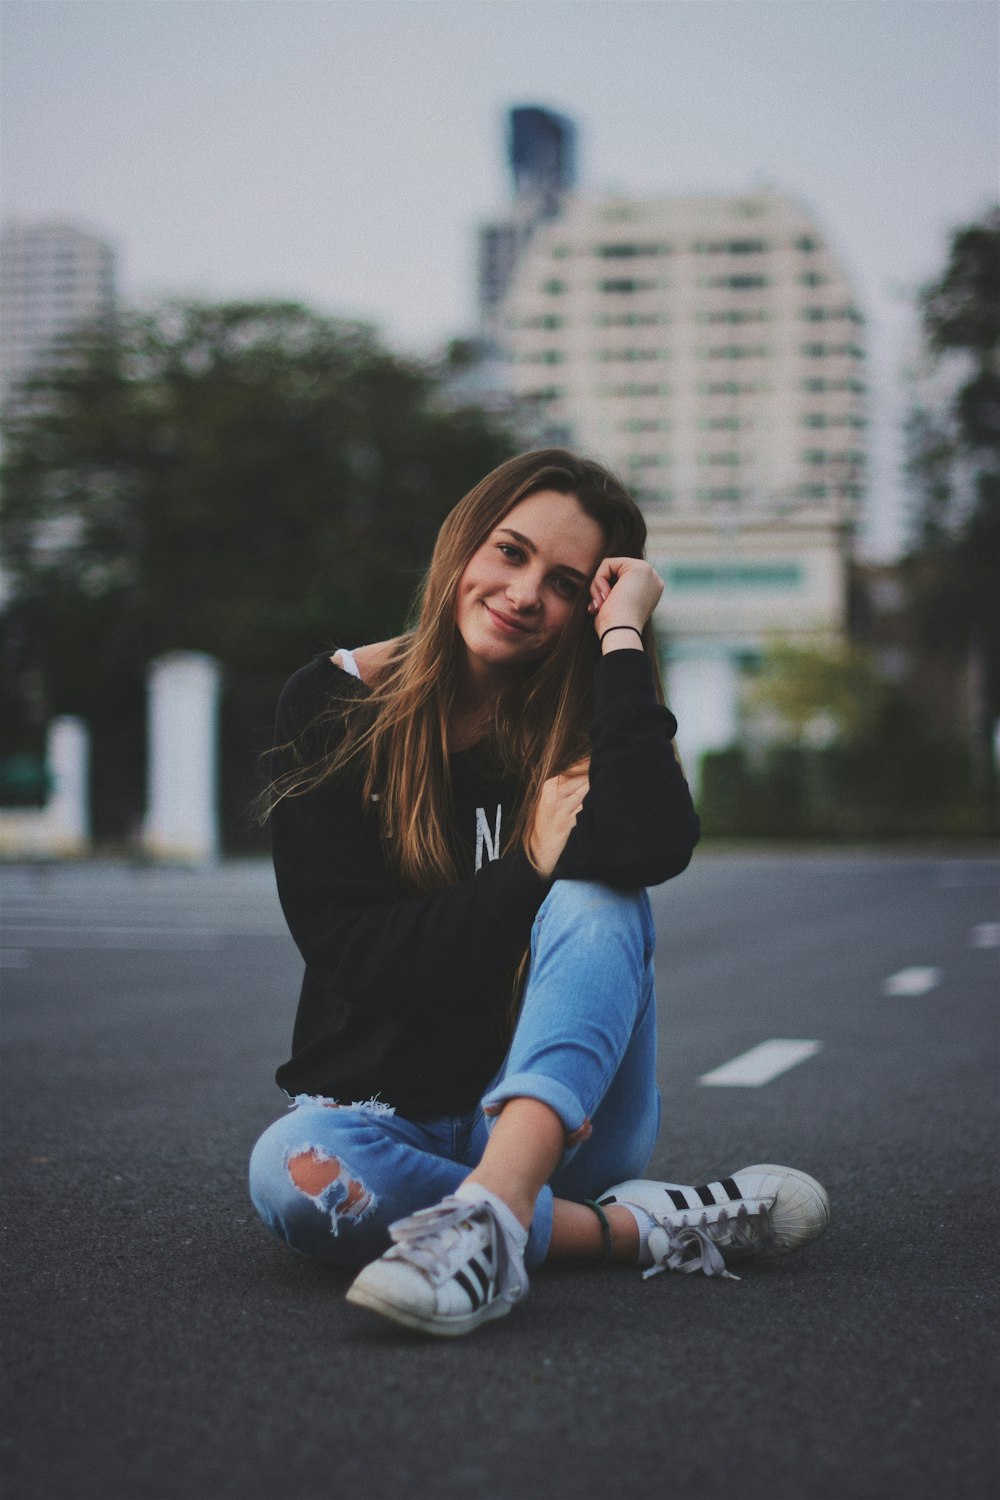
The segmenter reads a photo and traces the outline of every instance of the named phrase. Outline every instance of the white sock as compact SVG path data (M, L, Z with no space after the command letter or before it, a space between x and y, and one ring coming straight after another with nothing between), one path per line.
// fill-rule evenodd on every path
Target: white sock
M457 1188L453 1196L471 1204L488 1202L499 1220L505 1232L519 1250L523 1251L528 1239L528 1230L523 1227L508 1205L494 1193L474 1181L467 1181Z
M614 1206L626 1209L634 1219L639 1234L639 1252L637 1262L639 1266L650 1266L653 1262L653 1258L648 1246L649 1233L655 1226L655 1221L651 1215L642 1208L629 1202L618 1202Z

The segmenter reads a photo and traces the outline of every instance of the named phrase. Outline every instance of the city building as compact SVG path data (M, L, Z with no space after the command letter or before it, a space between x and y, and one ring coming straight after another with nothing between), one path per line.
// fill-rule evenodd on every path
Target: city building
M747 194L644 199L564 197L558 217L537 222L513 269L495 326L530 442L563 444L600 459L629 483L650 523L650 554L666 584L660 611L671 701L682 724L682 749L695 766L703 750L724 747L738 735L742 679L773 639L814 643L842 638L847 622L847 572L853 528L864 495L866 378L863 318L846 273L810 211L788 195L769 189Z
M0 403L8 407L22 381L50 358L60 339L82 326L110 321L115 311L115 251L101 236L68 222L9 223L0 234Z
M511 183L511 201L507 213L500 219L482 225L479 232L477 289L479 314L486 331L501 306L521 254L539 224L556 217L576 182L576 132L574 124L562 115L538 106L517 106L508 111L506 153Z

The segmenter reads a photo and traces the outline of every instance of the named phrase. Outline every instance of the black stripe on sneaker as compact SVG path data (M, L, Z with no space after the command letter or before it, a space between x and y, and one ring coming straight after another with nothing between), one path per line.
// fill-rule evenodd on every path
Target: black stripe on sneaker
M694 1190L698 1195L703 1205L708 1206L715 1206L716 1202L715 1195L710 1184L695 1186Z
M476 1259L470 1259L469 1264L470 1269L474 1272L481 1286L484 1298L489 1297L490 1285L490 1279L488 1274Z
M459 1270L454 1273L454 1278L464 1290L470 1301L473 1311L477 1310L486 1299L473 1284L463 1271Z
M690 1206L683 1192L676 1189L667 1189L667 1193L671 1200L675 1209L682 1210L687 1210Z
M738 1201L743 1197L733 1178L726 1178L721 1180L720 1184L725 1190L728 1196L731 1201Z

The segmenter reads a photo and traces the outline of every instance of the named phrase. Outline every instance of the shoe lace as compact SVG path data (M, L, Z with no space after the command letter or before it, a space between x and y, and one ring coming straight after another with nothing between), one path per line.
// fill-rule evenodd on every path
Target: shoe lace
M702 1271L704 1275L737 1280L741 1279L727 1270L719 1245L738 1255L751 1255L774 1248L775 1242L767 1207L762 1204L752 1216L743 1204L733 1216L725 1209L710 1222L706 1213L692 1223L685 1214L678 1222L670 1218L658 1219L656 1228L650 1231L649 1244L655 1262L642 1273L646 1280L666 1270L675 1270L687 1273Z
M506 1288L510 1279L507 1274L509 1255L506 1239L488 1205L471 1203L455 1198L446 1198L440 1203L388 1226L394 1244L386 1255L402 1259L418 1268L436 1285L446 1280L465 1264L475 1250L486 1249L497 1285L502 1289Z

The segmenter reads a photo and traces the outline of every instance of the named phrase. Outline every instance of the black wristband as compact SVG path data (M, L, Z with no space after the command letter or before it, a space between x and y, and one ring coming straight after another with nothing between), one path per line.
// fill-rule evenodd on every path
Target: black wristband
M617 630L627 630L634 631L642 642L642 632L637 627L626 625L611 626L601 633L599 640L599 644L603 644L603 641L607 634Z

